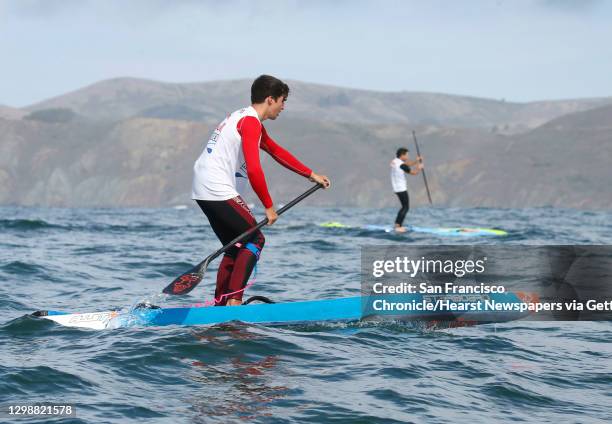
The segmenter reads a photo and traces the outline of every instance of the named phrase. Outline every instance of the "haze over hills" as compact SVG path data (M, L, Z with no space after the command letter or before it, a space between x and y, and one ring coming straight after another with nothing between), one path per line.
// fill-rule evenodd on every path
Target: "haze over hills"
M292 92L285 111L277 121L265 123L271 135L314 169L332 176L334 189L308 200L313 205L397 206L389 185L389 163L399 145L412 146L411 131L416 129L425 159L435 205L460 206L527 207L547 205L584 208L610 208L612 197L609 166L612 158L612 98L588 99L520 104L486 99L426 93L386 93L290 82ZM127 78L104 81L23 109L0 108L0 204L67 206L164 206L190 203L191 168L214 126L228 112L248 104L250 81L173 84ZM311 184L267 158L263 163L275 202L286 202ZM421 176L409 178L412 206L426 203Z
M565 114L590 109L612 103L612 98L586 99L517 103L472 97L430 93L408 92L380 92L351 89L292 81L288 81L291 91L285 114L294 117L322 121L357 122L371 124L402 123L410 124L492 129L496 127L497 132L512 133L525 131ZM79 114L94 120L116 120L139 116L144 117L211 121L216 122L225 114L251 102L249 97L251 80L242 80L196 83L167 83L131 78L119 78L100 82L61 96L53 98L25 108L30 111L54 108L68 108Z
M8 106L0 105L0 119L20 119L28 113L24 110L13 108Z

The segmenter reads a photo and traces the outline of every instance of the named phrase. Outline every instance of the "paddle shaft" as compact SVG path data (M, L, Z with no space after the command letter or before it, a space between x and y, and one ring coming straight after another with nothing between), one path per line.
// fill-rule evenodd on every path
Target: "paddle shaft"
M206 258L201 262L190 270L175 279L167 286L163 289L163 293L174 295L180 295L187 294L197 286L202 280L210 262L220 255L225 252L236 244L242 241L261 228L270 221L266 218L253 227L238 236L230 242ZM276 213L280 215L322 187L322 184L317 184L281 208Z
M204 272L209 263L213 260L236 244L242 241L250 235L264 226L268 223L268 218L265 218L255 226L246 231L240 235L206 258L202 263L203 269L201 266L200 272ZM322 187L321 183L316 185L282 207L276 212L279 216L292 207Z
M424 179L424 183L430 204L432 204L432 200L426 176L426 173L424 167L421 171L422 171L423 179ZM417 152L417 154L420 158L420 151L418 143L416 136L415 131L412 131L412 133L416 148ZM421 162L421 160L418 161Z

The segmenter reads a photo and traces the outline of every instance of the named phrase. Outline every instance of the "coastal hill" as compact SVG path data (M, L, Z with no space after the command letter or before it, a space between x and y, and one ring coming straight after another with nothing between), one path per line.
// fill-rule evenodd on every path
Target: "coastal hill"
M381 92L352 89L293 81L288 81L291 91L285 114L297 118L321 121L354 122L372 124L405 123L411 125L432 125L450 127L480 128L497 132L514 133L534 128L557 117L570 113L586 110L612 103L612 98L583 99L518 103L472 97L431 93L409 92ZM250 102L250 80L242 80L196 83L168 83L132 78L119 78L100 82L25 108L28 112L45 109L64 108L94 120L118 120L136 117L144 117L216 122L226 114Z
M411 131L416 130L424 157L435 205L444 206L536 207L551 206L595 209L612 207L609 165L612 159L612 98L586 99L521 103L439 94L399 92L387 93L291 82L292 93L279 120L264 123L273 137L315 170L333 177L333 191L307 200L318 205L395 206L397 201L389 189L389 164L398 146L413 147ZM125 78L105 81L22 109L0 107L0 204L60 206L169 206L190 203L192 165L215 126L226 113L248 104L249 80L179 84ZM275 202L285 202L304 190L310 183L291 173L263 154L267 178ZM409 177L412 205L417 206L427 202L421 176Z
M26 115L27 115L27 111L2 105L0 105L0 119L20 119Z

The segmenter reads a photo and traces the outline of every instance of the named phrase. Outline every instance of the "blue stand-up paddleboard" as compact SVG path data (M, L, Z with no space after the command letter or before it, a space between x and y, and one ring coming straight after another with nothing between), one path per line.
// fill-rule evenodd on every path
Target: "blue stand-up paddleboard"
M389 317L395 320L406 320L411 321L428 319L451 320L471 320L483 322L492 322L507 321L521 318L529 314L518 310L520 304L525 303L524 295L517 293L497 294L449 297L453 303L466 303L489 299L508 306L497 312L476 311L472 312L456 312L411 310L403 309L387 310L377 309L385 304L406 305L417 304L425 299L430 302L435 296L416 294L406 295L362 296L321 300L265 304L252 304L240 306L210 307L182 307L164 308L148 305L141 305L127 312L112 311L74 314L55 311L39 311L33 315L51 320L64 326L94 329L105 329L126 327L179 325L184 326L219 324L234 321L257 324L272 325L288 325L305 323L348 322Z
M469 227L433 227L407 226L408 233L412 232L433 234L439 236L461 236L465 237L488 236L504 236L508 234L507 232L502 230L489 228ZM327 222L320 224L321 227L328 228L337 228L356 229L370 231L383 231L389 233L395 233L394 228L390 226L376 225L352 226L337 222Z

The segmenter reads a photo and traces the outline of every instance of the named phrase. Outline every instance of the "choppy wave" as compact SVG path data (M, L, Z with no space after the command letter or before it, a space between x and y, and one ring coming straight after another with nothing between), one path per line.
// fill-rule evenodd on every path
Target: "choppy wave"
M7 263L0 266L0 270L8 274L12 274L16 276L29 277L36 275L43 275L47 272L44 266L33 263L24 262L20 261L13 261L8 263Z
M10 230L27 231L31 231L41 229L47 229L51 228L58 229L63 227L59 225L52 224L44 220L38 219L0 219L0 230Z
M74 222L54 223L41 219L0 219L0 230L9 230L13 232L24 232L40 230L73 231L108 232L113 232L117 233L129 231L130 232L141 232L145 233L169 231L179 229L190 228L202 230L209 226L204 222L187 225L179 223L162 225L150 223L117 224L94 222Z
M165 303L159 292L170 280L221 246L198 210L35 210L3 208L6 217L0 220L0 395L4 402L46 401L75 403L78 422L132 423L136 420L151 422L400 422L563 422L608 421L612 330L609 323L551 323L515 322L456 328L413 322L318 324L272 327L234 323L205 327L123 328L106 332L63 327L28 315L38 309L51 309L75 312L126 309L144 299ZM476 209L414 209L408 219L423 226L478 226L505 229L509 236L489 239L446 239L425 234L393 234L356 229L322 228L316 223L335 220L358 224L386 224L394 218L395 210L370 210L305 208L299 213L283 215L276 225L263 229L267 239L249 295L269 295L278 301L326 298L354 295L359 289L360 245L369 244L505 243L510 244L610 244L612 215L604 212L559 211L543 208L526 210ZM213 263L200 286L189 295L173 302L191 304L212 298L217 262Z

